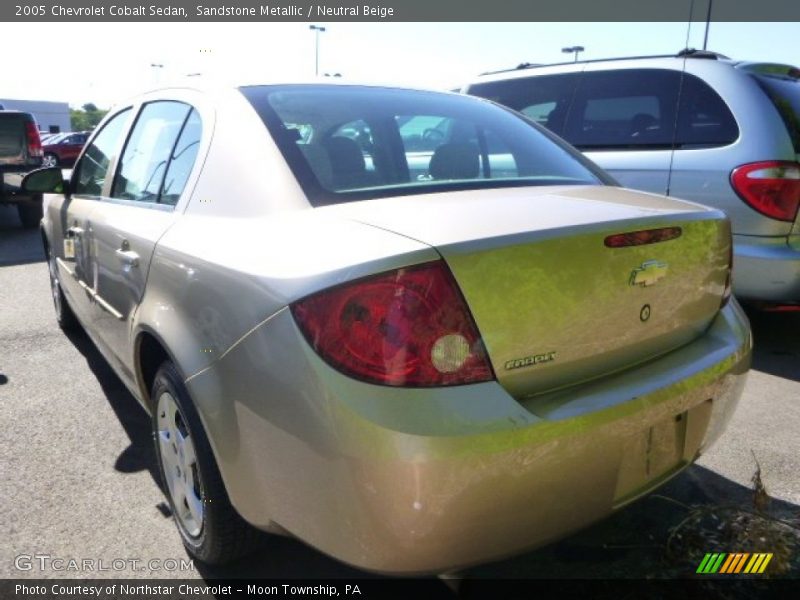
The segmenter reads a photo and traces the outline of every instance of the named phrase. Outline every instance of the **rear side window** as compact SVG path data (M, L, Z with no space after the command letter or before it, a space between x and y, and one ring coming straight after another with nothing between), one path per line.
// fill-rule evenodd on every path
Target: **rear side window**
M168 165L176 142L191 108L186 104L170 101L159 101L146 104L142 109L125 146L112 190L111 196L115 198L144 202L157 202Z
M177 202L184 188L196 160L202 133L202 126L200 118L196 110L192 110L184 125L183 129L173 151L160 193L159 202L163 204L168 204L174 206Z
M681 73L677 71L650 69L625 69L623 70L584 73L573 104L569 111L563 137L578 148L588 150L651 149L668 149L672 147L673 130L680 86Z
M566 114L571 103L581 75L579 72L570 74L548 75L477 84L469 87L469 93L500 103L524 114L529 118L559 135L563 134Z
M730 144L739 138L739 129L731 111L719 95L710 86L694 75L686 73L683 79L675 142L677 148L697 148L722 146Z
M754 77L760 86L771 100L783 120L794 147L795 153L800 153L800 79L788 76L784 77L759 75Z

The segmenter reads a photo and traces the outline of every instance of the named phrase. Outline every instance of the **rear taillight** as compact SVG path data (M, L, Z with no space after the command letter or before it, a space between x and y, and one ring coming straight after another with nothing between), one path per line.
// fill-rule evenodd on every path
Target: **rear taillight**
M294 303L291 308L294 317L307 341L328 364L351 377L373 383L394 386L425 387L464 384L492 380L493 373L476 326L449 270L442 262L438 261L381 274L326 290Z
M731 175L731 182L734 189L741 198L750 206L760 213L773 219L791 222L795 221L800 203L800 163L784 161L765 161L756 163L747 164L734 169Z
M34 122L26 122L25 124L27 147L27 152L30 157L43 157L43 152L40 135Z

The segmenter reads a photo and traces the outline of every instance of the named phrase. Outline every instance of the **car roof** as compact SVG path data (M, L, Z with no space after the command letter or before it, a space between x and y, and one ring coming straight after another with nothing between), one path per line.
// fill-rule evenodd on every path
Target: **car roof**
M719 53L703 50L690 49L683 50L676 54L651 55L602 58L544 64L522 63L512 68L481 73L477 79L481 82L485 81L502 80L514 78L523 78L546 71L560 72L571 71L582 71L588 65L593 65L605 63L640 62L650 62L661 63L665 66L673 64L683 64L683 60L690 59L713 60L733 67L739 62Z

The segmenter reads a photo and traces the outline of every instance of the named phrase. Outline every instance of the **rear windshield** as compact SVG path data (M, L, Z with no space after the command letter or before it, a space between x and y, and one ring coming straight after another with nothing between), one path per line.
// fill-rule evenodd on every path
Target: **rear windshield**
M22 114L18 113L0 113L0 156L9 156L14 155L20 152L25 138L24 118Z
M786 127L793 144L796 153L800 153L800 79L789 77L757 75L753 76L776 107Z
M604 176L573 150L510 111L486 102L454 94L354 86L293 85L246 87L241 89L265 123L311 202L314 206L363 199L451 190L535 185L596 184L604 182Z

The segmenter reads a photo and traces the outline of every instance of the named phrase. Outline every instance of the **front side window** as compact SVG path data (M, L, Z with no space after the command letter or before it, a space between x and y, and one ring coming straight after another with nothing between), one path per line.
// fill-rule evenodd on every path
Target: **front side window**
M446 190L538 185L597 184L604 178L579 155L508 110L467 96L386 88L347 86L292 85L247 87L242 90L264 121L313 205L318 205L396 195L419 194ZM298 133L297 124L303 124L306 135Z
M164 178L178 138L191 109L187 104L171 101L157 101L146 104L141 110L124 149L112 188L111 196L115 198L143 202L157 202L164 182Z
M131 115L131 109L126 109L110 119L87 148L74 170L73 179L74 193L80 195L99 196L102 192L111 163L121 145L128 121Z

